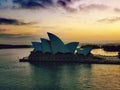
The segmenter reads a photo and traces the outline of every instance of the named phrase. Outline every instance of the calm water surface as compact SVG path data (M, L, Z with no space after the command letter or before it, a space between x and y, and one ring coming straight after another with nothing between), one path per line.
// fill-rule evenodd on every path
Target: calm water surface
M0 50L0 90L120 90L120 65L99 65L93 64L89 65L85 64L58 64L52 63L54 64L49 64L33 63L23 63L18 61L19 58L23 57L28 55L32 49L4 49Z

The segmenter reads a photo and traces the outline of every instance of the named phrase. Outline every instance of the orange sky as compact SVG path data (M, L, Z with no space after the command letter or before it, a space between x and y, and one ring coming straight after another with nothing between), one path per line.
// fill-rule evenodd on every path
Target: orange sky
M20 41L25 40L30 40L31 42L31 38L34 37L37 42L41 36L47 38L48 38L46 32L50 32L54 33L60 37L66 42L71 41L87 42L96 43L108 42L112 43L115 42L119 43L120 39L120 7L119 5L120 1L116 0L105 0L107 1L101 0L95 0L91 3L90 0L76 0L73 2L66 2L66 6L60 6L55 4L51 4L47 7L46 5L47 9L39 8L35 9L27 8L22 8L22 7L18 9L11 8L7 9L2 7L2 9L0 6L0 17L2 18L13 19L26 23L32 23L30 24L19 25L13 24L9 24L3 23L5 24L0 24L0 38L1 42L0 43L6 43L9 41L4 41L8 38L5 36L9 35L11 39L16 40L15 44L16 43L18 43L18 38L15 38L14 35L19 35L19 37L21 37ZM8 1L8 5L12 6L14 4L9 2ZM25 39L21 38L24 36L30 36ZM5 5L2 5L5 7L6 3ZM25 42L29 43L28 41Z

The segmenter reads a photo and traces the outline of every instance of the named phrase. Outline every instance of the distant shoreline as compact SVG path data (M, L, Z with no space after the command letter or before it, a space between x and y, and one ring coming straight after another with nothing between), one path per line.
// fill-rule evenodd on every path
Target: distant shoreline
M98 45L90 44L86 44L88 45L83 45L82 48L87 47L85 46L93 47L93 49L96 49L101 48L106 51L113 52L120 52L120 45L114 44L110 44Z
M32 45L14 45L4 44L0 44L0 49L9 49L22 48L32 48Z
M101 48L106 51L115 52L116 51L120 52L120 45L112 44L99 45L93 44L85 44L87 45L82 45L81 48L83 48L87 46L93 47L93 49L97 49ZM0 49L9 49L22 48L33 48L33 46L31 45L19 45L5 44L0 44Z

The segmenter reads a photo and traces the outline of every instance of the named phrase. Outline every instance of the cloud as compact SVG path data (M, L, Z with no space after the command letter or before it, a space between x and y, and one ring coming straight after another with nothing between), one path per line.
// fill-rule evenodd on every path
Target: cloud
M114 8L114 11L118 13L120 13L120 8Z
M90 4L88 5L83 4L79 5L79 7L80 11L84 11L97 10L104 10L108 8L108 6L107 5L99 4Z
M6 29L0 28L0 33L2 33L3 32L8 30Z
M85 3L81 2L84 0L0 0L0 1L2 5L1 4L0 8L5 8L20 9L48 9L49 7L58 8L64 8L62 9L68 12L84 11L97 10L104 10L108 7L107 5L92 3L94 4L89 4L86 2L87 3L83 2Z
M41 7L39 8L44 8L43 1L45 1L46 1L47 4L47 1L50 2L47 0L13 0L13 3L18 5L20 9L21 8L37 8ZM44 2L44 3L45 3L45 2Z
M3 44L15 44L13 43L18 44L31 44L31 41L39 41L39 37L41 36L29 34L13 34L5 33L1 33L0 36L0 43Z
M34 9L41 8L45 8L51 6L53 7L58 5L58 4L62 7L66 7L67 5L76 1L81 1L79 0L0 0L0 8L4 9L7 8L21 8L32 9L36 8Z
M58 6L59 5L65 9L65 10L69 12L73 12L80 11L81 12L82 11L86 12L96 10L102 10L100 11L108 9L109 6L102 4L90 3L92 4L85 3L81 3L82 0L68 0L70 1L66 0L58 0L57 4L58 2Z
M97 21L97 22L101 22L110 23L114 23L120 21L120 17L114 17L110 18L106 18L98 20Z
M65 8L69 5L67 4L69 4L75 1L77 0L74 0L13 0L14 4L16 4L21 8L33 9L36 8L45 8L50 7L48 6L54 7L58 5ZM78 0L76 1L80 1Z
M0 38L24 38L22 39L27 38L33 38L35 36L28 34L7 34L1 33L0 36Z
M0 16L0 25L29 25L34 23L27 23L20 21L16 19L1 18Z
M73 2L72 0L58 0L57 3L58 4L64 7L65 7L69 4Z
M24 8L28 9L37 8L44 8L49 5L52 5L54 0L0 0L0 9L13 8Z
M58 0L57 2L58 6L63 8L65 10L69 12L76 12L77 10L77 8L72 7L72 3L73 5L76 0L72 1L74 0ZM79 1L80 0L78 0L78 1Z

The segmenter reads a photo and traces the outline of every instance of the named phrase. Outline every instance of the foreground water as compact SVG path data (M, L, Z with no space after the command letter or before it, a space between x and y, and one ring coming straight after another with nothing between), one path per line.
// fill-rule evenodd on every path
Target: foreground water
M37 63L39 64L27 63L28 62L25 63L19 62L18 59L28 55L32 49L2 49L4 50L0 50L0 90L120 90L120 65L102 65L90 64L92 65L84 64L55 64L57 63L49 64L43 64Z

